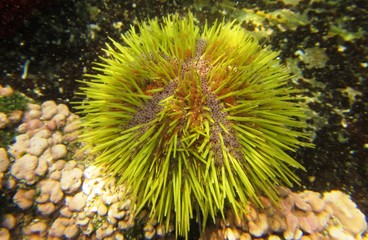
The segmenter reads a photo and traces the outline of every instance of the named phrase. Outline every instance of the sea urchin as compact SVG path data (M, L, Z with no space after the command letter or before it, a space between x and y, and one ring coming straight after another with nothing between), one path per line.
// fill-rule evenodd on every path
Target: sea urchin
M237 212L242 212L249 201L259 203L258 196L265 195L273 200L277 200L275 186L279 184L289 185L299 180L289 167L304 168L284 151L293 151L300 145L309 145L305 140L308 136L302 130L307 128L305 110L302 106L299 91L288 86L290 74L277 60L278 53L263 47L236 23L215 22L212 26L205 24L202 29L195 24L193 15L189 13L184 19L178 15L170 15L162 20L154 19L140 24L137 31L134 27L122 37L123 45L113 40L105 51L107 55L95 68L100 74L89 74L79 93L87 98L76 106L81 114L84 131L80 138L96 156L95 163L103 166L122 183L126 184L137 201L138 212L143 206L149 206L151 215L168 226L171 217L175 216L176 234L187 235L194 208L199 209L205 223L209 214L214 219L217 213L223 214L226 203Z

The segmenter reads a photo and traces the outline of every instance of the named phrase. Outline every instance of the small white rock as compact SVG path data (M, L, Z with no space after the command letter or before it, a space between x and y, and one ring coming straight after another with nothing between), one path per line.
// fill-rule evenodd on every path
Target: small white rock
M112 225L111 225L106 222L104 222L101 226L101 227L97 229L96 234L96 239L101 240L113 234L114 230Z
M30 139L30 145L28 151L28 153L36 156L40 156L48 146L48 142L47 139L35 136Z
M38 137L40 138L44 138L46 139L50 137L52 133L51 132L51 131L47 129L43 129L39 131L35 134L34 134L32 138Z
M52 119L55 123L57 129L60 129L64 127L66 123L66 116L60 113L57 113Z
M8 155L5 148L0 148L0 173L4 172L8 169L10 162L8 156Z
M50 145L54 145L61 144L63 140L63 138L62 134L58 131L54 133L53 133L50 139L49 138L49 143Z
M46 231L48 227L46 223L42 221L38 222L32 223L31 224L29 227L29 231L34 234L38 234L39 236L44 237L47 233Z
M63 199L64 195L61 189L60 184L58 181L53 180L49 179L47 179L40 181L37 186L40 190L40 194L38 198L36 199L38 199L48 198L51 202L56 203L60 202Z
M73 132L79 129L80 127L81 122L78 120L74 120L73 122L67 123L67 124L64 128L63 130L64 134ZM70 117L68 117L67 122L69 122ZM71 114L70 116L72 116Z
M60 214L65 217L70 218L71 218L73 214L74 213L70 211L68 207L64 206L66 207L62 207L60 211Z
M63 144L58 144L51 147L51 154L54 160L59 160L57 159L65 158L65 157L67 153L67 149L65 145Z
M11 236L9 230L5 228L0 228L0 239L3 240L9 240L12 238L10 238Z
M0 113L0 129L2 129L6 127L9 123L9 121L8 117L5 113L1 112Z
M40 110L30 110L26 112L23 120L25 122L27 122L33 119L39 119L41 115L42 114Z
M42 114L40 118L42 120L48 120L52 118L57 112L57 106L55 102L53 101L46 101L41 105L42 109L42 111L41 109Z
M18 179L27 181L27 184L31 184L35 183L36 179L35 170L38 164L38 158L35 156L28 154L27 154L20 158L20 159L16 160L11 169L11 174Z
M35 170L35 174L39 176L45 176L48 169L48 158L47 153L45 156L45 151L38 159L38 164L36 169ZM52 159L50 155L49 158L51 158Z
M64 104L61 104L57 105L57 107L58 113L62 114L67 117L71 114L70 113L68 106Z
M83 173L81 169L77 168L74 168L70 170L66 170L64 169L61 173L61 177L60 181L61 187L65 192L69 193L73 193L80 188L80 187L82 183L82 179Z
M75 195L76 196L70 197L66 197L66 204L64 204L68 207L70 211L82 211L86 205L87 201L87 196L82 192L80 192Z
M54 204L50 202L45 202L47 203L39 203L37 206L38 211L43 215L47 216L53 213L55 210L56 209Z
M6 214L3 216L3 220L0 225L2 227L4 227L10 230L12 230L15 226L17 222L17 221L16 217L12 214Z
M22 189L18 189L17 193L15 194L13 198L13 202L20 208L22 209L26 209L30 208L33 204L33 198L35 197L36 191L35 189L26 190Z

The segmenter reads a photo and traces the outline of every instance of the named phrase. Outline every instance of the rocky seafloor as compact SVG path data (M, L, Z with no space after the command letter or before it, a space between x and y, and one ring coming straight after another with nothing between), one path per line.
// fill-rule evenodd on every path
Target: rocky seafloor
M0 240L17 239L175 239L174 223L167 228L147 215L148 211L135 212L135 204L129 197L124 185L116 186L114 181L103 170L93 165L93 159L85 152L79 152L80 146L77 140L79 132L79 117L64 104L58 104L50 99L40 104L28 103L24 111L17 109L4 113L0 112L0 128L15 132L16 136L13 144L0 149L0 189L1 193L0 220ZM246 215L237 215L229 209L223 219L220 215L215 222L209 225L200 239L337 239L341 240L358 239L368 239L366 218L347 194L337 190L319 193L307 190L293 193L290 189L279 187L280 204L273 204L267 198L261 197L264 208L258 208L250 204ZM0 87L0 99L7 99L14 93L10 87ZM189 239L198 239L198 237L189 235Z

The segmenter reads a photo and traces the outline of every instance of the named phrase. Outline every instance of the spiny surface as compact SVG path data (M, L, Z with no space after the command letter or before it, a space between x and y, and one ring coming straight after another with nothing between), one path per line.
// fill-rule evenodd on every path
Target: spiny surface
M211 26L205 25L202 30L195 24L193 16L189 14L185 19L175 15L164 18L162 22L156 19L142 23L137 31L133 28L122 37L124 44L113 41L106 49L107 57L102 57L102 63L98 63L95 69L101 73L87 76L88 80L80 93L87 98L76 107L85 115L82 119L84 130L81 138L97 157L95 163L103 166L122 183L127 184L137 201L138 211L145 206L149 206L151 215L168 226L171 217L175 217L177 234L187 236L190 220L193 216L193 210L198 206L205 223L209 215L214 219L217 213L223 214L225 205L229 204L235 212L245 212L248 201L259 203L258 197L263 194L276 201L275 185L282 184L290 185L298 180L289 167L303 168L284 151L294 151L299 145L310 145L302 140L308 137L302 130L306 127L305 114L298 91L288 86L289 73L277 61L277 53L264 48L238 25L231 23L215 23Z

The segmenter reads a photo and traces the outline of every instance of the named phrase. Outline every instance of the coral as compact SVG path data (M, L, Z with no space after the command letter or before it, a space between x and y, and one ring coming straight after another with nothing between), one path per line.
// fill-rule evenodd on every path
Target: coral
M168 228L173 211L176 219L176 235L187 235L190 221L198 205L204 224L209 216L214 220L218 212L223 215L227 203L237 213L245 212L248 200L261 206L258 196L265 195L275 202L277 198L275 185L282 184L291 185L299 180L289 167L304 168L287 153L301 146L311 146L306 140L309 136L302 130L307 127L305 110L299 90L289 87L289 72L277 61L278 53L260 46L257 40L235 23L216 22L211 26L205 24L202 30L195 23L193 15L189 13L184 19L175 14L164 18L162 23L157 19L141 23L137 32L134 27L122 37L124 45L112 40L105 51L108 57L102 57L102 63L97 63L95 69L99 74L88 74L84 85L78 93L87 99L78 103L76 107L83 116L81 120L84 128L79 140L86 143L84 150L89 149L92 155L96 155L95 163L106 168L111 175L118 178L118 184L126 183L137 203L138 213L145 205L151 208L150 216L155 217Z
M362 239L367 229L367 223L365 217L352 201L349 196L340 191L335 190L330 192L326 192L322 195L316 192L308 191L296 193L284 188L279 192L281 204L273 204L267 199L263 197L263 202L268 201L267 207L263 208L258 208L255 206L250 206L252 214L248 214L237 216L230 210L228 210L225 219L217 221L215 226L207 229L206 233L199 240L234 239L284 239L288 240L295 239L332 239L337 240L358 239ZM242 238L245 234L247 238ZM281 194L282 190L285 193Z

